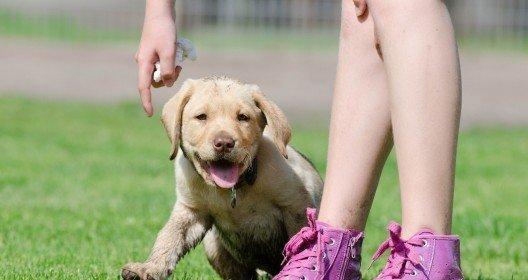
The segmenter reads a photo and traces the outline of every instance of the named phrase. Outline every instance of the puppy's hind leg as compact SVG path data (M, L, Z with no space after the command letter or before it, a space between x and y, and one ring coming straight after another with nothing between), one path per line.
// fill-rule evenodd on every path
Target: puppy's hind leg
M228 280L257 280L258 276L255 268L249 267L236 260L227 250L222 243L215 229L213 227L206 235L203 240L204 246L209 263L222 278Z

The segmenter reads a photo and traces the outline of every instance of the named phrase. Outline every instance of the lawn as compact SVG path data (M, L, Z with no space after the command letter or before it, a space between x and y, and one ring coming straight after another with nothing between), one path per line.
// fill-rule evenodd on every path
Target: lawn
M0 279L117 279L122 265L131 260L142 260L146 258L157 232L163 225L175 200L173 181L172 164L167 158L169 148L167 140L158 118L145 118L136 103L116 105L86 105L75 103L52 103L15 98L1 97L0 103ZM454 217L454 231L462 236L462 264L468 279L525 279L528 274L528 218L528 128L491 128L466 131L460 137ZM381 266L383 261L376 263L372 269L366 271L371 256L379 243L386 237L385 226L390 219L399 220L399 202L395 160L391 157L384 172L368 225L364 251L364 265L367 279L372 278ZM294 130L293 144L312 158L319 170L324 173L327 138L326 130L299 128ZM174 279L218 279L204 257L202 248L198 247L178 264Z

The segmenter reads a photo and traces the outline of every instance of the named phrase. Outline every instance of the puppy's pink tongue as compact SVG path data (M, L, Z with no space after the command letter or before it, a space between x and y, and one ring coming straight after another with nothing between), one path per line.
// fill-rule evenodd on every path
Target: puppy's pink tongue
M238 180L238 176L239 168L237 164L224 164L212 163L210 166L209 171L212 178L217 185L222 188L231 188L235 186Z

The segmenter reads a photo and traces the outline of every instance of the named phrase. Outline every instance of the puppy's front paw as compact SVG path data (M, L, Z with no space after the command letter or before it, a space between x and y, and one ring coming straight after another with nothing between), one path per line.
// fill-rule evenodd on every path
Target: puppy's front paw
M167 270L155 264L151 263L129 263L123 267L121 273L122 279L127 280L162 280L166 278L171 274L172 270Z

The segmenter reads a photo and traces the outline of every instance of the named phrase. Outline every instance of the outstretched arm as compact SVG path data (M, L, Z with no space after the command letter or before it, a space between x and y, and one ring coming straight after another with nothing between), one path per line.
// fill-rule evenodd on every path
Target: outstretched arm
M153 110L151 99L151 85L158 87L164 85L170 87L178 77L181 67L175 68L176 32L174 6L174 0L148 0L146 3L146 8L142 34L139 48L135 56L138 66L138 89L140 94L143 107L148 116L152 116ZM162 83L153 83L152 76L154 69L154 64L160 60Z

